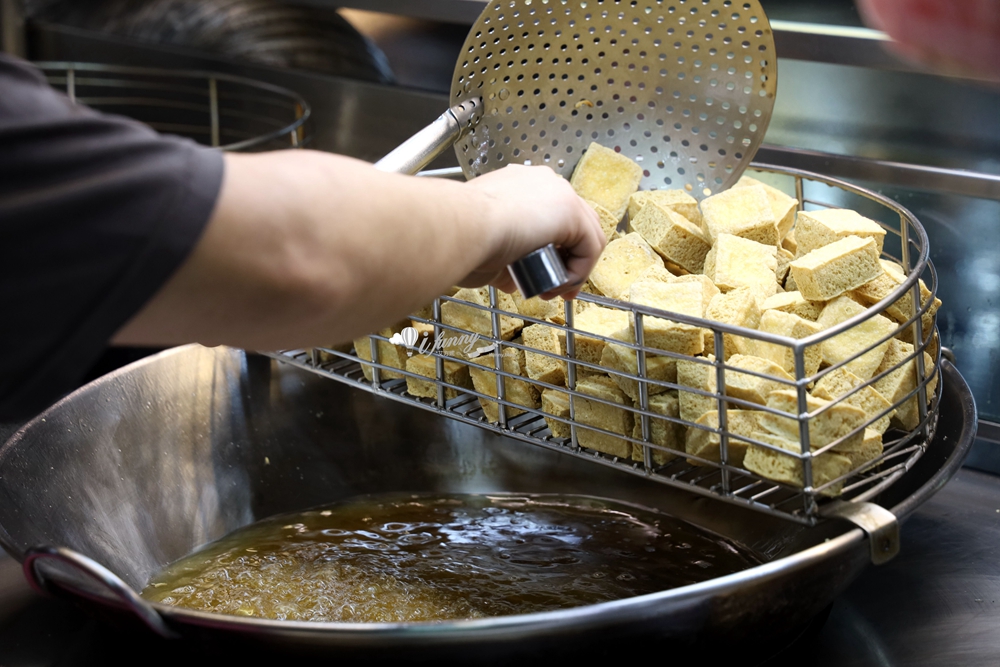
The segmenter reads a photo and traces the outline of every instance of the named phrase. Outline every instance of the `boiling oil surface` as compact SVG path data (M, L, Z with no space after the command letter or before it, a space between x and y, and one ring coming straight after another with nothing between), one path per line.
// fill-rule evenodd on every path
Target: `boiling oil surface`
M153 579L141 595L150 600L204 611L281 620L361 622L409 622L476 618L557 610L636 596L703 581L750 567L760 562L751 552L708 532L666 515L608 500L574 496L483 495L382 496L357 499L310 511L267 519L234 532L171 565Z

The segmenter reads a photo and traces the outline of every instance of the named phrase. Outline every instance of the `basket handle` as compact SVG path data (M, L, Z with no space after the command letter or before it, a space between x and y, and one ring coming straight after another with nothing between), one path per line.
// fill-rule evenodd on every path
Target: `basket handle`
M52 560L64 563L85 574L108 590L147 626L154 632L162 637L170 639L179 637L178 633L169 628L166 622L150 603L143 599L123 580L98 562L71 549L63 547L42 546L27 549L23 563L23 570L30 586L37 592L44 594L53 594L52 584L45 578L37 566L39 560Z
M376 163L374 168L385 172L415 174L426 166L464 134L466 130L475 124L482 112L482 98L473 98L450 108L429 125L407 140ZM534 297L567 285L569 280L565 265L555 245L549 244L512 263L508 268L510 274L525 299Z

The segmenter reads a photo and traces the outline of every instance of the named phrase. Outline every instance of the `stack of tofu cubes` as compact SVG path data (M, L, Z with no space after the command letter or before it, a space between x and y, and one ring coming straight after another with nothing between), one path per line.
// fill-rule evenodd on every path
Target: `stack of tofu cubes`
M598 212L608 243L583 291L656 309L798 339L838 325L882 300L906 279L901 266L881 258L885 229L850 209L799 211L795 197L746 176L730 189L698 202L684 190L639 191L643 168L625 156L595 143L584 153L570 181L578 193ZM649 315L642 318L648 433L656 466L683 455L694 465L718 465L721 453L716 357L725 360L726 421L728 464L789 485L803 487L798 397L793 385L795 362L792 348L726 333L718 350L712 330ZM571 407L579 445L621 459L644 460L640 402L639 369L636 323L631 311L577 301L574 307L576 397L567 392L565 303L524 298L501 295L501 338L527 349L503 346L503 369L518 378L504 378L504 394L510 418L526 410L543 414L554 437L570 438ZM913 314L909 292L889 307L837 336L805 349L805 377L836 365L809 385L809 437L812 451L812 485L828 495L838 495L843 482L828 484L881 455L883 435L890 426L912 431L919 423L917 397L902 401L917 385L912 327L901 327ZM497 398L494 352L481 357L445 363L446 381ZM443 323L489 337L493 335L490 312L450 301L442 305ZM389 352L383 362L434 379L434 359ZM488 291L483 288L458 290L452 298L488 306ZM434 382L406 376L411 395L437 396ZM498 420L498 402L480 398L486 419ZM931 336L936 299L924 315L923 330ZM370 359L368 338L356 342L359 355ZM924 352L926 373L933 372L932 357ZM756 407L762 406L790 415L783 417ZM924 302L932 296L921 282ZM628 228L618 231L627 212Z

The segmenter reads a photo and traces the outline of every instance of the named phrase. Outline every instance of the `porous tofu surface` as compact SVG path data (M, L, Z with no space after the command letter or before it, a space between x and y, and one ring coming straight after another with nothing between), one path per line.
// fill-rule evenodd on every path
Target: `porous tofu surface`
M567 438L571 437L571 426L568 422L570 418L570 402L568 393L553 389L546 389L541 392L541 409L545 415L545 420L554 437ZM563 421L551 417L560 417Z
M572 186L582 198L593 201L605 208L613 215L616 221L621 220L627 209L630 196L637 191L643 176L643 169L629 158L611 149L594 142L587 149L578 163L570 180Z
M763 188L767 195L778 229L778 235L780 239L784 239L792 227L795 221L795 215L798 204L797 199L774 187L751 177L743 175L732 188L757 186Z
M876 222L859 214L855 211L847 209L825 209L813 211L800 211L797 216L795 240L798 245L798 253L802 255L850 236L872 238L876 243L878 255L882 252L886 231Z
M790 291L775 294L765 299L761 305L761 310L777 310L795 315L810 321L816 321L825 306L825 302L810 301L804 298L799 291Z
M467 305L454 301L443 301L441 305L442 323L485 336L492 336L492 313L488 310ZM461 289L454 295L454 299L489 308L490 302L488 287L472 289ZM511 340L517 336L524 325L524 320L508 315L500 315L500 331L502 340ZM511 313L518 313L516 303L510 295L498 290L496 309Z
M832 299L858 287L880 276L884 271L879 261L879 254L874 239L848 236L835 242L809 252L789 264L790 273L798 290L809 300L825 301Z
M614 456L631 459L632 443L628 440L585 427L592 426L612 433L631 436L633 428L633 413L625 407L631 407L631 401L608 376L591 376L577 381L576 390L580 393L620 405L620 407L578 396L572 396L576 421L583 426L577 430L577 439L582 446Z
M802 488L804 484L804 466L799 458L757 445L751 444L748 448L744 460L744 468L769 479L795 487ZM847 474L853 467L851 460L847 456L833 452L827 452L811 460L812 487L820 487ZM798 444L772 435L760 434L757 439L789 452L798 452ZM842 480L826 488L822 493L828 496L835 496L841 493L843 486Z
M642 208L648 203L652 202L664 208L670 209L681 215L700 229L701 215L697 200L684 190L674 189L672 190L647 190L634 193L629 199L628 212L630 221L634 221Z
M705 312L705 318L714 321L750 329L757 329L760 323L761 311L757 291L749 287L745 287L714 295ZM726 359L735 354L748 354L753 341L748 338L734 334L725 333L723 337Z
M610 376L622 390L626 394L634 401L639 401L639 381L623 374L638 375L639 369L637 351L623 345L607 344L603 351L600 365L611 371ZM676 358L652 354L645 354L645 378L668 382L676 382ZM653 383L646 383L648 395L655 395L668 391L668 387ZM627 341L632 337L627 329L617 333L615 337Z
M565 341L560 339L557 328L541 324L536 324L526 327L522 332L522 340L524 345L540 351L556 355L557 358L534 352L525 351L525 369L529 378L555 385L563 385L566 381L566 363L558 357L565 357Z
M755 410L745 410L727 409L726 414L726 431L730 436L727 442L728 463L735 466L743 466L743 460L749 443L736 437L741 435L752 439L760 433L759 418L762 413ZM721 461L721 434L695 427L688 427L685 445L686 453L690 456L715 462ZM713 429L718 429L720 423L718 410L711 410L701 415L695 423ZM695 459L688 460L696 466L705 464Z
M820 326L793 314L773 309L762 312L757 330L796 339L805 338L820 331ZM789 346L757 340L751 346L752 354L772 361L791 374L795 374L795 361L794 350ZM819 345L812 345L805 348L803 355L806 377L815 374L822 362L822 353Z
M671 209L652 201L645 205L631 222L632 228L642 236L660 256L675 263L693 273L700 273L703 269L705 257L712 246L697 225L691 223L688 219Z
M605 340L585 335L589 333L610 338L620 331L629 327L629 315L628 311L598 306L593 306L582 311L574 316L574 328L578 332L574 335L575 351L575 358L595 364L599 364L606 344ZM562 349L566 349L566 331L561 329L558 333Z
M880 434L886 431L893 413L892 404L881 394L871 386L860 386L865 382L860 378L844 368L839 368L829 372L817 381L812 393L815 397L829 401L833 401L843 396L843 402L865 411L868 423L867 428Z
M825 363L831 365L846 361L844 368L863 380L868 380L873 376L889 346L888 340L876 345L878 341L890 335L897 330L897 325L889 319L881 315L874 315L842 333L824 341L819 346ZM866 312L865 308L845 295L830 301L824 308L816 323L823 329L829 329L859 314ZM860 353L869 347L873 348L867 352Z
M702 226L709 240L714 243L721 234L729 234L752 240L766 245L777 246L780 241L777 224L767 193L761 186L750 186L730 189L711 196L701 202Z
M608 242L618 237L617 229L621 218L616 219L613 213L597 202L590 200L585 200L598 214L600 223L605 236L605 240Z
M633 303L683 315L702 317L704 313L704 286L699 282L640 282L632 285L628 298ZM643 317L643 342L646 347L689 355L698 355L704 351L704 336L702 328L674 321L647 315ZM635 322L630 320L630 328L635 341Z
M727 360L726 365L750 372L742 372L729 368L725 369L726 385L726 395L766 406L768 396L772 391L789 388L789 384L781 382L782 379L792 383L793 378L780 366L770 360L754 356L737 354Z
M650 417L649 424L650 442L657 447L651 448L654 465L662 465L675 457L684 450L684 426L672 421ZM672 390L670 392L659 394L648 399L648 410L662 416L677 418L679 414L679 403L676 391ZM641 416L637 414L634 419L633 438L637 440L643 440ZM640 461L644 460L643 446L637 443L633 443L632 460ZM666 448L673 451L665 451L659 448Z
M776 270L777 266L777 248L729 234L721 234L716 239L712 248L706 256L705 265L705 274L724 292L743 287L754 287L764 298L773 295L777 290Z
M467 364L454 361L443 360L443 379L446 383L466 388L472 388L469 368ZM406 370L435 380L437 376L437 360L433 355L415 354L406 360ZM437 398L437 385L435 381L428 381L406 376L407 390L411 395L430 398ZM445 399L451 399L459 396L459 390L449 387L445 387Z
M590 281L603 295L617 299L626 299L631 285L642 271L652 266L663 266L663 261L639 233L630 233L623 237L609 242L590 275Z
M825 410L807 418L810 449L815 450L830 444L842 438L848 437L836 445L834 449L849 449L857 445L863 437L863 426L867 420L864 411L856 407L841 403L832 405L827 401L808 395L806 399L808 413L812 414L824 407L830 406ZM800 422L798 418L780 416L772 413L761 413L760 422L763 429L772 434L797 444L800 442ZM792 415L799 415L797 391L792 389L782 389L770 392L766 406Z

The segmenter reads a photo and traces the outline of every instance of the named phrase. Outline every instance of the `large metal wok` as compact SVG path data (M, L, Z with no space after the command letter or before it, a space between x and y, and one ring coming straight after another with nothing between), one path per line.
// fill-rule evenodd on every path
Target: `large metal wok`
M687 651L728 651L744 658L763 655L786 641L824 609L872 560L866 534L852 524L832 519L808 527L652 482L352 389L293 367L231 349L191 346L172 350L115 372L77 391L31 422L0 449L0 543L26 565L32 576L48 588L123 619L139 617L160 633L258 647L376 658L461 659L465 662L506 662L513 658L567 657L570 653L616 656L660 648L673 658ZM144 603L134 595L158 569L208 541L258 519L363 494L401 491L577 493L608 497L660 509L734 539L762 554L767 563L740 573L656 594L559 612L433 624L376 625L271 621L218 615ZM950 479L969 450L976 428L975 407L966 383L951 364L943 360L940 424L926 454L876 501L904 518Z

